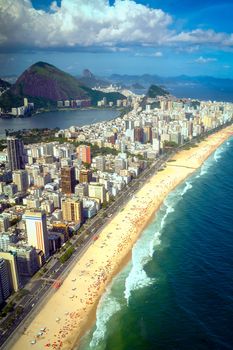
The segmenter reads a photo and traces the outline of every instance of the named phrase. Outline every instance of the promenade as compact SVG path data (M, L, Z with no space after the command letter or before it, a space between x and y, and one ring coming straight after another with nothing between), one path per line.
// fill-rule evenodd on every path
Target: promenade
M148 224L170 191L191 174L227 139L233 134L233 127L230 126L210 136L196 147L181 151L173 157L172 162L168 162L164 170L156 172L122 209L104 228L96 240L93 240L88 249L71 271L60 288L41 309L28 327L19 337L12 348L16 350L21 349L72 349L87 329L89 329L95 319L95 314L99 299L114 276L130 258L132 248L143 230Z

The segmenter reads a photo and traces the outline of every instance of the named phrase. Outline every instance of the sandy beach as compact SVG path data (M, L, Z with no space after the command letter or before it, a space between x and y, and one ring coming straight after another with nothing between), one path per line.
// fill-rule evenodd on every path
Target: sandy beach
M73 348L84 333L93 323L98 302L106 287L115 275L122 267L130 257L132 247L139 237L142 231L148 224L170 191L196 170L221 144L233 134L233 125L210 136L196 147L182 151L175 155L171 161L167 163L165 169L152 176L145 184L130 200L114 218L105 227L99 235L98 239L94 241L73 268L59 289L51 297L41 309L23 334L19 335L12 349L16 350L23 349L33 349L37 350L48 349L60 349L69 350ZM35 344L31 344L31 340L35 340Z

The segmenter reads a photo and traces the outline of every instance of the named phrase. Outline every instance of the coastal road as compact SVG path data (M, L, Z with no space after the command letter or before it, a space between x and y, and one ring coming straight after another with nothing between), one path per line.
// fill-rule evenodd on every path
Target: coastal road
M25 295L20 301L19 306L23 307L23 311L10 328L0 335L0 348L9 349L14 342L15 339L25 330L39 310L52 294L56 292L52 286L53 280L64 280L71 270L91 244L93 241L93 237L101 233L101 231L106 224L111 220L136 193L145 183L145 182L161 168L167 160L169 156L163 156L155 161L151 166L142 172L139 177L132 180L118 196L114 202L106 209L102 213L100 212L92 219L90 223L85 229L82 234L83 238L87 234L89 235L84 239L83 244L75 249L69 260L62 264L56 257L52 257L49 263L49 267L46 273L40 279L33 281L29 294ZM70 240L76 244L80 241L80 237L78 237Z

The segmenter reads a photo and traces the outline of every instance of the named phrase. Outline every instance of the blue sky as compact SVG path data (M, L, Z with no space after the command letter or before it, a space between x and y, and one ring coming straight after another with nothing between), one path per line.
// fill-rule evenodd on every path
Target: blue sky
M83 69L88 68L96 74L106 76L113 73L132 74L142 74L147 73L168 76L183 75L208 75L226 78L233 78L233 27L232 22L233 4L232 0L204 0L200 1L182 0L118 0L114 1L100 0L62 0L58 1L40 0L0 0L0 75L19 74L26 68L37 61L41 60L51 63L72 74L77 75L81 73Z

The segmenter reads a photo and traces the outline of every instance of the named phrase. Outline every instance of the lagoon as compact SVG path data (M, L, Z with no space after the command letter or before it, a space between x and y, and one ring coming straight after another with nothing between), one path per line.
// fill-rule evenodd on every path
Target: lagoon
M5 129L19 130L23 129L44 128L53 128L58 127L61 129L67 128L71 126L82 126L88 124L93 124L98 122L110 120L116 118L120 114L119 110L109 109L87 109L85 110L77 110L57 111L40 113L28 118L24 118L0 119L0 138L5 137Z

